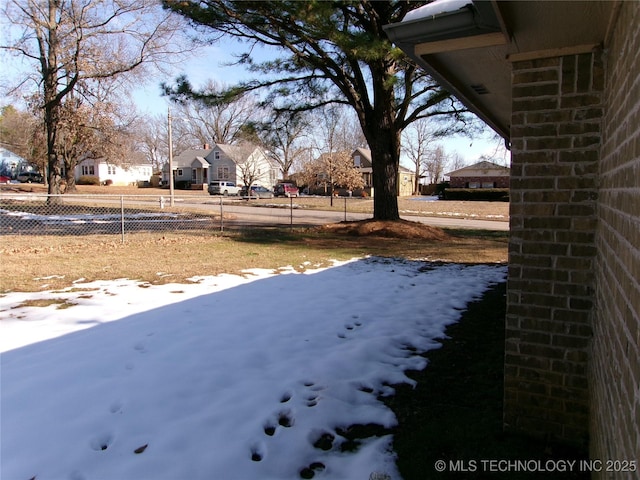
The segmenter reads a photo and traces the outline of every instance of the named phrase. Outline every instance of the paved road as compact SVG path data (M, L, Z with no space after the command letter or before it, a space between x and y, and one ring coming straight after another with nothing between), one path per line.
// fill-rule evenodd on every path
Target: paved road
M224 212L233 214L236 218L232 223L253 224L300 225L320 225L333 222L361 220L371 218L370 214L353 213L347 212L298 209L262 207L235 205L224 205ZM429 217L408 215L401 218L434 226L446 228L483 229L490 230L509 231L509 222L455 218ZM219 205L206 205L210 208L219 209Z

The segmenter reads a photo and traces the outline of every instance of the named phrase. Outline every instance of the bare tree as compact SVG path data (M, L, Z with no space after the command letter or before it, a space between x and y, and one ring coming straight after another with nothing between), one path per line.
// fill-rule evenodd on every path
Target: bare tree
M455 151L449 155L449 161L447 166L450 171L452 171L460 169L465 166L465 160L459 152Z
M229 99L218 99L218 94L228 88L220 83L209 81L204 88L207 97L200 99L190 99L179 102L175 105L176 117L182 118L183 122L176 122L175 131L178 135L183 135L193 145L202 145L212 143L234 145L244 140L244 128L254 120L259 107L251 94L239 95Z
M161 171L163 166L168 158L168 134L167 115L163 114L158 114L148 117L136 119L136 125L132 128L137 138L138 150L144 154L153 167L154 172ZM176 140L172 139L175 147Z
M445 169L449 161L449 157L443 146L439 144L435 146L425 164L427 177L429 178L430 183L437 183L442 178Z
M403 133L403 140L402 147L406 156L411 161L415 178L413 192L417 196L420 192L420 179L426 177L428 173L428 160L432 153L434 148L433 144L437 138L433 129L428 119L421 119L412 123Z
M259 147L247 142L243 142L238 145L229 145L225 146L225 151L236 164L244 185L249 188L255 183L264 178L265 172L261 170L261 165L257 158L260 154Z
M117 106L106 102L99 102L89 105L69 94L62 105L58 127L57 144L58 154L64 166L66 185L65 192L72 192L76 190L74 170L80 161L88 159L105 159L109 164L118 165L123 164L131 152L132 145L128 122L117 123L115 119L126 120L128 116L118 111Z
M297 170L295 175L298 186L306 185L309 189L310 193L318 184L318 179L321 174L321 168L320 163L317 158L313 158L312 150L308 149L302 157L297 160L296 164Z
M359 124L351 118L349 112L345 107L337 106L327 106L321 110L315 111L314 116L316 149L320 154L312 169L317 170L321 182L332 189L337 186L341 186L351 190L364 186L361 173L354 165L351 153L358 147L366 143Z
M43 169L46 153L42 125L38 118L31 112L18 110L14 106L10 105L2 108L0 112L0 136L1 146L10 150L23 158L30 164L39 169Z
M122 79L135 73L142 73L145 67L157 66L169 60L174 60L182 45L179 36L183 31L174 17L160 8L156 0L9 0L2 9L5 19L12 26L11 33L16 35L0 47L20 57L33 65L31 78L41 91L41 107L46 132L49 193L61 193L61 165L58 148L58 137L64 99L73 92L88 97L97 82L118 77Z
M279 167L283 179L288 179L291 171L296 161L306 157L311 148L309 144L308 139L312 129L311 124L311 119L308 115L300 113L292 115L278 114L274 112L270 120L258 123L253 126L256 136L269 156Z

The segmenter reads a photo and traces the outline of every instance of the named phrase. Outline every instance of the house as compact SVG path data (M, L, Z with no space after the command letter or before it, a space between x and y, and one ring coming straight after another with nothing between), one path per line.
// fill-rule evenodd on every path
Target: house
M0 146L0 174L10 177L15 179L18 174L24 171L31 171L32 169L26 160L12 151Z
M356 148L351 156L352 156L354 162L354 166L361 170L366 189L372 190L373 186L373 174L371 152L369 149L361 148ZM415 174L408 169L400 165L398 173L398 179L397 183L399 196L411 196L413 192L415 178Z
M249 181L254 185L262 185L270 188L276 183L278 172L277 166L269 159L261 148L249 144L237 145L216 144L211 147L206 143L202 149L190 149L173 158L174 181L177 188L206 189L209 182L213 180L230 180L239 185L243 185ZM167 163L163 169L163 183L167 184L169 168Z
M588 446L592 459L640 459L640 174L640 17L640 2L601 1L543 2L449 0L445 3L437 1L410 12L401 22L385 27L390 39L505 139L511 147L509 271L508 275L503 416L505 429ZM635 473L594 471L593 478L632 478Z
M449 179L450 188L509 188L510 168L486 161L482 161L445 174Z
M113 163L103 158L97 159L85 159L77 164L74 171L74 177L76 182L83 176L97 177L101 184L109 184L122 186L131 185L137 185L146 182L150 182L153 174L153 167L144 154L135 152L130 154L126 161L119 163Z
M213 151L207 143L200 149L188 149L173 158L172 162L174 177L174 185L178 188L183 188L206 189L209 181L209 170L210 164L207 158ZM168 185L169 173L169 166L168 163L163 166L162 185Z

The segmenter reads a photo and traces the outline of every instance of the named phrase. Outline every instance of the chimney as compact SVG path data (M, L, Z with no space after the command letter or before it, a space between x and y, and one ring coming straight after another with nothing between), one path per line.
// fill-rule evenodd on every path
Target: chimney
M207 150L211 148L209 144L207 143L205 143L203 147L206 151Z

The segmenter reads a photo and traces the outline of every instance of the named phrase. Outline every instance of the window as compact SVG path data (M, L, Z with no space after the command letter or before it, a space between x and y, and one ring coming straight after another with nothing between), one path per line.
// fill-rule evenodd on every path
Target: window
M229 179L229 167L218 167L217 171L218 177L218 179Z
M94 165L82 165L81 171L82 169L82 175L93 175L95 174Z
M356 167L360 167L361 165L361 159L360 155L356 155L354 158L354 166Z
M116 173L116 167L112 165L108 165L107 168L107 173L110 175L115 175Z
M214 160L220 160L220 153L219 151L215 151L214 154Z
M176 176L181 177L183 176L183 169L177 169L176 172Z

